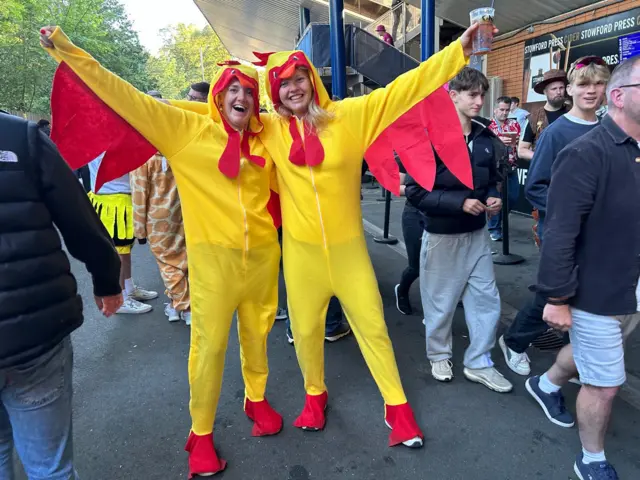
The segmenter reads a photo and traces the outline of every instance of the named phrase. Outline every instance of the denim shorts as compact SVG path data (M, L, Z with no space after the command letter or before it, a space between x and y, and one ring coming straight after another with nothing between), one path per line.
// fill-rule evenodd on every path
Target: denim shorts
M584 384L599 387L617 387L623 385L626 379L624 356L624 342L637 326L640 321L640 313L629 315L611 317L592 314L578 309L572 309L572 326L569 333L573 351L574 360L580 376L580 381Z

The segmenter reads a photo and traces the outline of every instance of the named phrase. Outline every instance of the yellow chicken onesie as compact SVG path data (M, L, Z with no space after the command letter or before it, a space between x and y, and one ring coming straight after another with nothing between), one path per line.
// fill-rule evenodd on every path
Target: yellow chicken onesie
M213 80L208 102L208 115L201 115L164 104L144 94L104 68L86 52L73 45L58 27L49 37L55 48L46 49L59 61L65 62L98 97L165 155L174 174L180 191L186 238L191 292L192 322L189 364L191 431L186 447L189 454L189 475L217 473L225 468L225 461L218 458L214 449L212 430L222 383L225 355L233 313L237 310L242 372L245 383L245 412L254 422L253 435L277 434L282 428L282 417L271 408L264 397L268 372L266 341L275 319L280 252L275 223L267 210L273 163L254 136L262 130L259 116L258 77L256 70L247 66L229 65L221 70ZM248 131L242 133L233 130L222 115L217 102L219 95L236 78L243 86L252 88L255 108Z
M277 115L263 116L265 127L259 136L275 163L282 210L284 275L287 286L290 318L297 356L303 375L307 395L304 409L293 425L306 429L320 429L324 427L327 390L324 380L324 321L330 298L335 295L339 300L385 402L385 419L391 430L390 445L422 446L422 442L411 442L422 435L404 393L384 318L381 298L364 237L360 199L361 164L367 150L384 130L415 105L456 75L468 63L458 40L413 70L402 75L387 86L364 96L338 101L331 100L316 70L303 52L297 51L262 55L266 67L265 86L277 112L281 106L279 91L282 80L290 77L298 66L308 70L314 90L314 102L332 117L319 133L308 123L303 123L294 116L287 118Z

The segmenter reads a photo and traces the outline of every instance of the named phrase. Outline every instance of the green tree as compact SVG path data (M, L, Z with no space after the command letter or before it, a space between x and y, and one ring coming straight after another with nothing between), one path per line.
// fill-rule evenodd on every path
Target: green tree
M0 67L3 73L0 77L0 106L12 110L27 112L47 113L49 109L49 99L52 79L57 65L39 45L38 29L45 25L59 25L75 44L88 51L107 68L144 91L156 86L146 70L148 54L141 45L121 3L117 0L0 0Z
M229 53L211 27L207 26L201 29L194 25L187 25L182 23L164 28L159 32L163 39L163 44L157 56L151 57L147 63L147 72L155 81L162 95L168 98L180 98L185 96L188 91L190 84L200 81L211 81L219 69L218 63L229 58Z

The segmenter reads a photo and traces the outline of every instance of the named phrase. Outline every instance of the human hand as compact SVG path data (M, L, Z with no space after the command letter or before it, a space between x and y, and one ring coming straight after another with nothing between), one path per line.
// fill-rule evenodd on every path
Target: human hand
M572 317L569 305L556 305L546 304L546 305L543 311L543 319L548 325L557 330L564 332L568 331L572 325Z
M102 313L107 318L113 315L122 306L123 302L123 296L121 292L119 294L112 296L101 297L95 296L95 301L98 308Z
M472 215L477 216L485 212L486 208L484 204L479 200L475 199L466 199L463 204L463 211L467 213Z
M57 27L55 26L45 26L40 29L40 41L41 45L45 48L54 48L54 44L50 39L50 37L53 33Z
M473 54L472 43L473 36L476 31L479 27L479 23L475 22L461 35L460 41L462 45L464 54L467 58ZM495 26L493 30L494 37L499 31Z
M489 216L493 216L500 212L500 211L502 207L502 200L499 198L494 197L491 197L487 198L487 211L489 215Z
M516 142L516 138L515 136L505 135L499 135L498 137L506 146L510 147L515 146Z

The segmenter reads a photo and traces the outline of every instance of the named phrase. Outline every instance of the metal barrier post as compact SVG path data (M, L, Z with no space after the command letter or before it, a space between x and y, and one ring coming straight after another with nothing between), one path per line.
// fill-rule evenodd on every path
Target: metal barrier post
M331 57L332 95L343 100L346 96L346 64L345 45L344 26L343 22L344 0L330 0L329 2Z
M421 60L424 61L434 54L435 50L435 0L421 0Z
M385 209L384 218L383 237L374 237L374 241L377 243L392 245L398 243L398 239L394 237L389 235L390 211L391 196L391 192L382 188L385 193Z
M501 216L502 220L502 254L494 253L492 257L494 264L501 265L512 265L524 262L524 257L510 253L509 236L509 187L508 176L510 167L504 162L500 162L500 166L502 171L502 178L503 178L501 195L502 203L502 212Z

